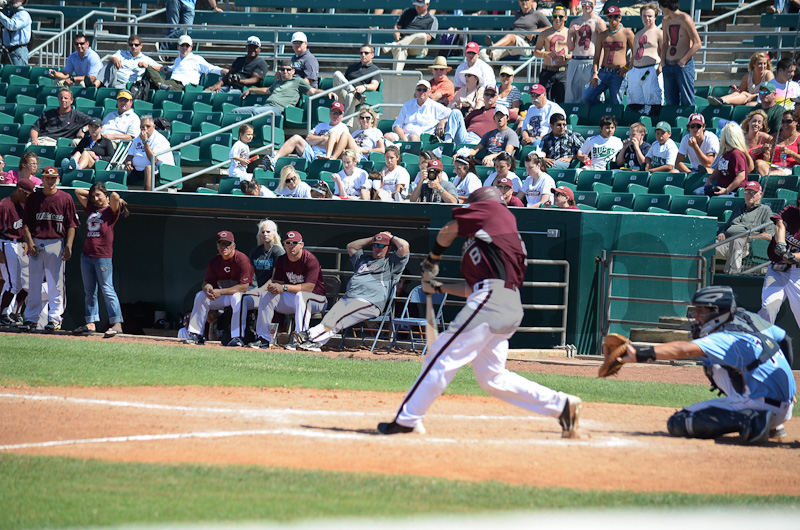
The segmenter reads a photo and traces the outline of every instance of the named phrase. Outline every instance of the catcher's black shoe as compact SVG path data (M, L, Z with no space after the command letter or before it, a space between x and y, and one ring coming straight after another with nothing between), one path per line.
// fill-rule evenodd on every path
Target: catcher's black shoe
M422 424L420 424L416 427L409 427L403 426L394 421L390 422L391 423L383 422L379 423L377 427L378 433L386 435L411 433L425 434L425 430Z
M203 336L195 333L189 332L189 337L183 341L185 344L192 345L203 345L205 341L204 340Z
M579 417L582 407L582 400L576 396L571 395L567 395L567 401L559 418L559 422L562 428L562 438L577 438L580 436L577 432Z
M754 445L764 443L768 441L770 436L770 424L774 413L770 411L750 411L750 417L749 426L742 431L740 437L747 445Z

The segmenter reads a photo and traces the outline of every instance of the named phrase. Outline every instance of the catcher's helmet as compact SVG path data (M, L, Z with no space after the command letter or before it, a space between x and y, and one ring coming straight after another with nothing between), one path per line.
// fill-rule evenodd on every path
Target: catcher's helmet
M468 203L491 201L506 204L501 193L495 186L484 186L470 193L465 202Z
M709 286L698 290L692 297L692 305L686 313L691 322L691 334L694 339L702 337L714 332L724 324L732 319L737 309L737 300L732 288L728 286ZM700 307L711 308L711 312L705 313L703 322L698 321L695 309Z

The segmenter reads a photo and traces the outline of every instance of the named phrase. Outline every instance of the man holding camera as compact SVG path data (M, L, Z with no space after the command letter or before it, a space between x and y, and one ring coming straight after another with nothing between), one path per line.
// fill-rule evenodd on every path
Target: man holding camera
M268 71L269 67L264 59L259 57L261 49L261 42L259 38L255 36L250 36L247 40L246 56L235 59L227 74L220 79L217 83L205 90L215 92L239 93L247 88L258 86Z
M443 203L458 204L458 198L456 190L453 184L447 180L442 180L443 165L440 159L433 159L428 162L426 173L427 180L421 181L419 185L413 190L409 198L409 202L422 202Z
M19 66L27 66L29 58L28 45L31 39L31 32L32 20L29 13L23 7L28 0L0 0L0 23L3 27L2 56L1 64L11 64Z

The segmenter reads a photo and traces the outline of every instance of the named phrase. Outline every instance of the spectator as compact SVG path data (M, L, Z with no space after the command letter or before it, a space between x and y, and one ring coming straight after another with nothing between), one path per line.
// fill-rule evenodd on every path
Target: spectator
M675 168L679 148L671 138L671 126L666 121L660 121L655 128L656 141L649 148L645 157L646 161L644 169L651 172L672 172Z
M19 322L17 313L15 309L22 306L27 296L27 291L24 287L23 268L27 267L27 244L24 238L24 232L22 228L25 202L35 189L34 183L28 179L21 179L16 184L15 188L10 195L0 201L0 232L3 236L0 240L0 253L3 257L4 262L1 268L3 282L0 299L0 325L5 327L16 326ZM10 307L16 299L16 307Z
M375 50L373 46L369 44L363 44L360 49L360 61L349 66L343 75L338 69L333 75L333 80L334 86L344 85L348 82L373 72L380 72L379 67L372 62L375 55ZM364 101L365 93L369 91L377 91L382 81L380 73L372 77L349 86L341 88L335 93L338 100L344 104L345 108L345 115L352 114L356 102L360 103Z
M383 188L383 177L381 172L374 171L369 173L369 179L367 183L368 197L366 200L390 202L394 200L391 194Z
M301 332L308 329L312 314L324 311L327 305L325 284L319 262L313 254L305 249L302 235L296 231L288 231L284 242L287 253L276 258L272 278L258 290L261 292L259 303L257 330L258 339L249 347L268 350L272 344L272 337L270 326L275 312L294 315L295 332ZM286 349L297 350L298 344L294 341L286 345Z
M624 28L621 24L621 11L617 6L611 6L607 11L608 28L599 35L593 63L592 78L582 97L583 102L591 105L600 103L600 96L607 89L609 93L608 101L612 104L621 104L624 91L623 83L626 73L630 70L629 53L633 49L634 33L628 28Z
M793 110L795 106L795 102L800 96L800 85L793 80L796 68L794 60L790 57L786 57L777 62L776 69L775 78L772 82L776 88L776 94L775 101L786 110Z
M137 35L132 35L128 37L128 50L120 50L110 57L105 66L98 75L103 85L110 87L123 89L127 88L128 83L134 82L141 78L144 74L147 66L151 66L155 68L161 68L157 61L142 53L142 39Z
M145 191L152 190L158 167L163 163L174 166L174 159L169 142L160 132L155 129L153 117L149 115L141 117L140 134L132 142L125 163L125 168L128 172L128 183L136 183L143 181ZM152 169L151 161L156 153L160 153L156 158L156 171Z
M800 9L800 0L774 0L774 4L772 6L768 6L765 11L768 14L791 13L797 13Z
M622 148L622 140L614 136L617 123L617 119L612 116L603 116L599 122L600 134L590 137L581 147L579 151L576 155L577 159L584 164L583 169L596 170L606 170L609 162L615 160L618 153Z
M343 153L341 157L343 164L343 169L337 173L333 175L335 186L334 194L343 199L349 199L360 198L365 200L369 200L368 176L367 172L357 166L358 160L358 156L352 149L346 149Z
M346 147L348 132L347 127L342 121L344 106L339 102L334 102L330 108L330 123L319 123L305 139L299 135L294 135L282 145L277 154L268 158L273 168L277 158L284 157L295 153L311 162L317 158L335 159L339 157Z
M748 72L742 80L738 88L731 86L731 93L718 98L714 96L709 96L708 100L711 105L757 105L759 88L761 84L774 80L775 77L768 53L764 52L756 52L751 56L748 68Z
M250 180L242 180L239 182L240 188L243 194L249 196L263 197L272 198L276 197L275 193L270 190L267 186L261 185L255 178Z
M217 248L218 254L209 261L201 289L195 296L191 319L188 327L189 337L184 343L194 345L204 344L203 332L209 311L232 307L231 325L231 340L225 345L229 347L245 346L242 337L246 313L243 309L243 297L254 277L254 269L248 256L237 250L233 233L229 231L222 231L217 234Z
M738 124L730 121L723 129L720 135L718 160L714 171L706 180L704 189L695 190L695 193L704 193L709 196L728 195L734 195L740 187L744 187L746 176L753 167L753 162L748 153L742 131Z
M291 61L297 76L306 80L312 88L318 88L319 70L319 63L315 56L308 50L308 44L306 34L302 32L294 32L291 37L294 54Z
M494 163L495 171L489 174L486 180L484 181L483 186L495 186L500 179L507 179L512 183L514 195L520 191L522 183L520 179L514 172L516 167L516 163L514 157L507 152L503 152L495 158Z
M456 176L453 181L454 186L460 203L464 203L469 195L471 193L483 185L476 174L475 163L473 158L469 156L469 152L466 148L455 155L454 160L454 169Z
M465 70L463 73L465 80L465 85L459 88L448 106L452 109L459 111L465 116L472 111L484 107L483 95L484 89L480 76L481 74L479 68L472 67Z
M757 181L748 181L744 187L744 194L745 202L736 206L724 227L717 236L717 242L733 237L770 221L773 214L770 207L761 203L762 193L762 186ZM745 237L738 238L728 244L716 247L716 255L718 259L725 259L726 263L723 272L727 274L740 274L742 270L742 261L749 253L750 241L756 239L771 241L775 233L775 226L771 222L767 228L758 230Z
M7 172L3 184L16 184L23 179L29 179L37 186L41 186L44 182L36 176L38 171L39 161L38 156L32 152L24 152L20 159L18 170L11 170Z
M71 258L76 226L80 225L72 196L57 188L60 180L58 171L55 167L47 166L42 172L43 188L33 192L27 199L23 216L23 231L28 253L28 285L33 286L34 294L26 299L25 320L19 327L20 331L26 332L36 329L43 306L43 301L40 292L43 281L47 280L47 323L43 329L47 332L52 332L60 329L66 301L66 292L64 280L65 264Z
M166 37L169 41L157 43L157 50L162 51L175 49L173 41L180 36L181 28L178 26L189 26L194 24L196 5L196 0L166 0L166 25L168 29ZM209 5L214 13L220 13L224 10L218 6L216 0L208 0Z
M97 161L100 160L108 162L112 159L115 149L111 141L103 136L103 128L102 121L98 118L92 118L88 126L90 134L82 138L70 156L61 161L62 171L64 172L77 169L90 169L94 168Z
M30 132L31 145L56 145L58 138L67 138L72 139L81 138L85 135L82 129L92 120L89 116L73 108L74 97L69 88L62 87L58 93L59 106L55 109L46 110L33 125Z
M430 0L415 0L412 8L405 9L400 16L394 26L394 43L383 47L383 54L391 53L396 61L395 71L403 71L405 62L409 54L423 57L427 55L428 50L425 46L433 39L438 28L438 20L429 11ZM399 30L415 31L410 34L401 34Z
M444 137L447 141L464 144L478 144L483 136L496 128L494 120L495 111L498 106L497 86L490 85L485 87L483 93L484 105L464 116L459 112L451 112L447 122L446 128L442 131L437 130L437 134ZM509 122L516 122L519 118L516 111L510 110Z
M544 86L538 83L532 85L530 89L532 104L528 109L524 120L521 126L517 131L520 135L520 141L521 145L532 145L536 147L540 146L543 137L550 132L550 119L552 115L557 113L566 116L566 112L557 103L549 101L546 95L546 90Z
M565 103L581 103L584 90L589 84L592 77L594 56L598 36L606 30L606 23L594 12L595 0L581 0L582 14L571 23L568 33L568 49L571 55L567 70L567 78L565 98Z
M743 120L741 125L745 135L745 140L748 151L755 164L756 172L763 177L769 173L771 156L771 147L776 139L768 133L772 132L768 129L767 122L767 114L762 110L758 109L749 113L747 117Z
M530 57L537 42L537 36L550 25L546 17L537 10L537 2L533 0L519 0L520 10L514 14L514 21L510 29L514 32L527 32L523 35L509 33L496 42L492 42L491 36L486 35L485 42L487 48L481 54L483 61L498 61L507 56L518 54L525 57ZM502 47L514 47L512 48L500 48Z
M770 131L779 131L781 126L781 117L785 111L785 108L777 103L777 90L773 80L770 82L762 83L759 88L760 108L767 114L767 124Z
M553 25L542 32L533 54L543 59L542 71L539 77L539 83L545 86L548 98L559 103L563 103L566 95L567 72L569 53L567 41L568 37L568 30L565 26L566 18L566 12L561 5L554 8L552 17Z
M551 129L542 139L540 147L545 156L542 160L543 166L547 169L552 167L561 169L571 167L576 160L576 156L580 148L585 141L581 135L572 131L567 129L567 126L565 114L556 112L551 115L549 120Z
M574 200L574 191L570 188L565 186L561 186L552 189L553 199L552 207L562 209L577 210L579 209Z
M325 345L333 335L367 320L378 317L386 304L392 289L398 282L402 273L409 261L409 245L407 241L388 232L384 231L374 236L356 240L347 244L347 251L354 269L354 273L349 282L344 296L327 312L321 323L306 331L294 332L294 339L301 349L312 351L321 351L321 346ZM396 251L389 255L392 245L396 246ZM364 250L371 248L371 255Z
M555 182L552 177L544 171L543 160L534 152L529 152L526 156L524 162L526 170L526 178L516 196L521 200L525 197L527 208L537 208L550 204L552 189L555 188Z
M782 116L780 133L777 135L776 144L773 155L772 164L770 175L789 175L795 165L800 164L800 134L797 126L798 118L793 112L787 111Z
M6 184L5 180L7 175L7 173L5 170L5 161L4 157L1 153L0 156L0 184Z
M513 67L507 65L500 68L500 76L501 84L497 87L498 93L497 105L503 105L511 111L519 112L521 105L521 94L519 88L513 85L514 73Z
M693 20L691 16L679 10L679 0L658 0L663 14L662 25L665 41L662 46L662 54L661 61L664 83L665 104L669 105L694 106L695 102L694 88L695 70L693 57L700 49L702 44Z
M223 75L218 82L205 90L215 92L239 93L248 88L260 85L264 77L270 69L264 59L259 56L261 49L261 42L259 38L255 36L249 36L246 42L246 56L238 58L234 60L227 74Z
M447 65L447 58L442 56L437 56L434 60L433 64L428 67L432 72L433 77L430 81L431 89L430 99L448 107L455 94L454 83L448 79L447 74L453 69Z
M653 4L648 4L641 8L641 17L644 27L635 34L632 52L632 62L633 68L627 73L627 84L628 106L642 114L650 116L659 115L663 101L663 77L661 73L661 60L663 41L663 31L655 24L658 13L658 7Z
M465 61L457 67L454 81L454 85L456 90L466 85L466 81L463 73L468 69L473 67L477 67L481 73L480 78L483 86L490 85L496 85L496 79L492 67L479 58L480 46L474 42L469 42L465 49Z
M470 151L470 156L474 157L481 151L485 149L489 152L480 161L482 165L493 165L494 159L498 157L500 153L505 152L509 153L513 155L515 151L519 146L519 140L517 134L508 126L509 118L509 111L505 107L497 106L494 115L495 129L486 133L481 139L478 145Z
M421 152L418 159L418 166L419 170L414 180L411 185L411 189L415 190L423 179L426 178L428 165L433 159L441 160L433 151L427 150ZM442 180L448 181L449 179L448 175L444 172L441 173Z
M273 111L276 116L280 116L286 107L297 105L302 95L313 95L324 91L313 88L301 78L295 75L295 71L290 60L284 59L280 64L277 77L270 87L251 87L246 89L242 95L243 100L251 94L264 94L269 96L264 105L238 107L233 109L231 113L254 115ZM333 100L337 97L332 92L328 97Z
M109 193L103 182L96 182L88 189L76 189L75 194L87 213L87 234L81 256L81 273L83 281L85 297L85 324L73 330L74 335L96 332L96 324L100 319L97 291L99 286L105 300L110 326L105 333L105 338L110 338L122 332L123 317L119 300L113 285L113 264L112 260L114 233L114 227L120 216L125 217L129 215L127 204L116 192Z
M160 90L184 90L187 85L199 85L202 74L210 74L224 75L229 71L211 64L202 57L193 52L193 42L190 36L182 35L178 40L178 47L179 53L172 66L146 67L145 78ZM160 73L170 73L169 79L164 78Z
M419 80L415 90L415 98L410 100L403 105L394 123L392 132L383 135L388 141L419 141L421 135L426 133L432 134L437 130L437 126L443 131L447 119L451 113L450 109L434 101L429 98L431 87L429 82L425 80Z
M28 0L10 0L10 7L0 13L0 23L3 27L2 36L3 51L0 60L3 64L12 64L18 66L27 66L29 62L29 52L28 48L32 35L32 20L30 15L24 8Z
M628 132L629 138L623 142L623 147L617 155L616 160L616 165L621 168L632 170L639 170L644 169L646 155L652 145L644 140L647 133L646 128L642 123L636 122L631 125Z
M254 283L257 287L263 287L272 276L276 259L286 254L281 242L278 228L275 222L268 219L263 219L258 223L257 230L257 246L250 251L249 257L255 272Z
M676 161L676 167L678 171L686 173L697 171L702 167L706 172L710 171L713 162L719 150L719 140L713 133L706 131L705 120L702 114L696 113L690 116L687 128L690 133L682 137ZM688 156L689 165L685 164Z
M105 116L103 120L103 125L104 137L115 143L122 140L131 140L139 134L141 122L139 116L133 111L133 98L130 92L126 90L121 90L117 95L117 111L113 111Z
M506 205L510 207L524 207L524 205L520 199L515 195L514 188L514 183L507 177L497 178L495 185L501 193L503 199Z
M378 116L372 108L364 106L360 109L358 119L360 128L352 133L347 135L347 148L353 151L358 156L357 161L364 160L368 160L370 153L374 152L379 153L385 153L385 146L383 134L377 127Z
M426 176L413 191L409 197L409 202L422 202L443 203L458 204L457 191L451 182L442 178L443 172L443 165L441 160L434 158L427 163Z
M253 179L253 174L247 172L248 167L251 162L249 145L252 141L254 136L254 130L252 126L248 124L239 125L238 135L238 139L232 147L229 153L230 162L229 171L229 177L238 178L240 182Z
M318 180L318 182L311 188L311 192L312 198L317 199L339 199L338 195L334 196L330 188L326 182L322 180Z
M275 190L275 194L279 197L298 198L312 198L311 193L311 189L309 185L301 180L300 176L292 165L286 165L281 170L279 183Z
M381 188L391 196L394 201L402 201L406 198L410 184L410 176L406 169L400 165L400 152L398 148L392 145L387 147L384 154L385 162L385 166L380 173L381 177ZM375 182L372 183L374 188Z
M88 38L82 33L74 35L73 42L76 51L70 54L62 71L50 70L49 76L56 79L59 84L70 86L76 85L86 87L94 87L99 84L97 78L102 67L102 62L99 56L90 46Z

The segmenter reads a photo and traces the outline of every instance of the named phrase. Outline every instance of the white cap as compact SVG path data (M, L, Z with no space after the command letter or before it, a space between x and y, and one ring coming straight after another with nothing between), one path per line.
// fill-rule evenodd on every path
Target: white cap
M305 33L303 32L294 32L291 37L291 42L307 42L307 37Z
M498 105L495 110L495 114L500 113L501 113L508 117L509 115L509 111L506 107L502 105Z
M193 42L190 36L186 35L181 35L178 41L178 45L187 44L191 47L193 44Z
M430 0L415 0L413 3L414 6L422 7L423 6L430 4Z
M247 45L255 45L253 46L261 47L261 43L260 39L256 36L249 36L247 40Z
M424 86L430 90L431 88L431 87L430 83L426 80L423 79L419 81L415 86L420 86L420 85Z

